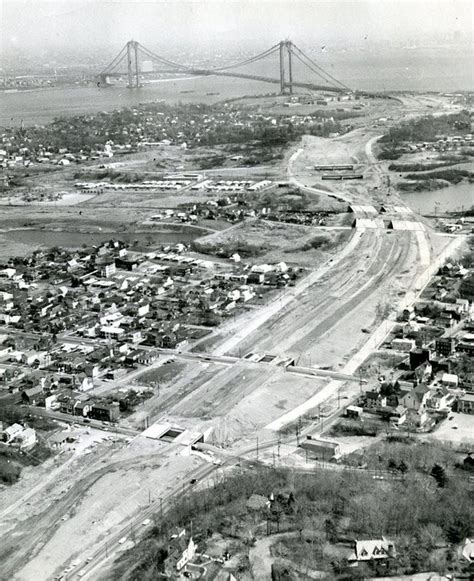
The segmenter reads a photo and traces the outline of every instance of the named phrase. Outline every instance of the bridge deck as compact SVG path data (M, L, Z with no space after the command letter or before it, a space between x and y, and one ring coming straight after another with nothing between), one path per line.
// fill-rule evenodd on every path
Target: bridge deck
M158 74L187 74L197 76L222 76L246 79L280 85L281 83L279 78L275 78L258 75L253 75L244 73L228 72L214 71L210 69L194 69L190 69L161 71L140 73L140 76L150 76ZM288 82L283 83L285 87L294 87L312 90L325 91L337 93L342 93L347 92L344 89L327 85L319 85L303 82L293 81L292 83ZM107 77L126 77L127 73L112 72L99 75L104 79Z

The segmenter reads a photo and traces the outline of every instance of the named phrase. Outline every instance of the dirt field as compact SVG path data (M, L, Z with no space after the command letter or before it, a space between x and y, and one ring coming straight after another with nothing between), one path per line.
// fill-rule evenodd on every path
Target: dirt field
M169 365L163 366L152 372L147 372L135 382L137 386L147 385L147 376L150 381L155 381L155 377L159 377L159 389L155 389L155 395L140 406L124 421L124 425L139 429L143 428L145 417L151 423L170 412L173 407L183 400L192 392L202 385L213 381L214 377L222 373L222 365L216 364L194 362L185 362L181 360Z
M15 579L29 581L34 578L46 579L59 572L65 562L70 561L84 554L86 547L93 549L96 542L124 523L131 516L166 494L185 473L199 465L202 461L193 456L185 457L173 457L166 460L150 457L138 467L119 469L98 479L72 508L67 519L57 522L51 537L42 549L39 556L30 560L16 575ZM138 452L143 454L143 442ZM133 538L134 532L131 528L129 537Z
M244 255L249 253L258 257L258 262L274 263L283 261L302 266L314 266L323 260L338 247L343 245L350 237L352 233L350 230L322 230L315 227L286 224L259 220L245 222L227 231L220 232L201 238L194 243L199 252L214 253L223 248L231 254L239 251Z
M219 445L228 445L236 440L246 437L259 430L286 411L298 405L316 393L325 382L317 378L299 377L289 373L279 367L242 361L222 370L168 410L168 417L173 417L180 423L186 422L186 418L199 418L213 426L214 430L211 436L212 441Z

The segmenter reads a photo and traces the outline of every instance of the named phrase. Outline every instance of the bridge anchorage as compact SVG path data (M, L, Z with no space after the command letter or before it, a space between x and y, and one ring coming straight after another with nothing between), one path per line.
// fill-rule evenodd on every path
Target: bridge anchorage
M111 79L115 77L128 77L128 88L137 88L141 86L141 79L150 74L162 73L173 74L182 74L202 76L210 75L235 77L276 84L280 85L280 94L292 94L295 87L311 90L319 90L340 93L350 93L350 89L327 72L309 57L290 40L281 41L263 52L242 61L223 66L201 69L190 65L177 63L155 53L151 51L136 41L131 40L126 43L122 49L112 61L97 77L98 85L106 86L111 84ZM279 53L279 78L269 77L242 71L243 68ZM311 72L311 76L317 77L317 82L301 82L294 79L294 67L295 61ZM144 67L145 61L149 68L150 61L153 66L160 65L153 71Z

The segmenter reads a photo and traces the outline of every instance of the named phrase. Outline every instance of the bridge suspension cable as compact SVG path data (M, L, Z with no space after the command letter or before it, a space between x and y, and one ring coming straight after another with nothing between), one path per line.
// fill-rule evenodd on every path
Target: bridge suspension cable
M326 77L316 69L311 66L302 59L297 53L293 53L294 57L299 61L305 66L311 70L315 75L322 79L325 83L329 83L331 85L330 86L334 87L336 85L331 80ZM339 88L341 87L336 87Z
M309 68L316 74L328 82L333 85L335 84L339 85L342 89L351 90L347 86L328 73L314 61L309 57L302 51L296 45L292 44L292 48L293 48L298 52L293 52L294 56L300 60L303 64ZM302 62L304 58L308 62Z
M166 65L179 70L188 70L191 68L186 65L181 65L158 55L154 53L139 43L138 46L139 49L148 56L155 60L156 60Z
M125 44L121 50L115 58L107 65L100 74L99 77L100 75L104 75L108 72L111 72L119 63L125 56L127 51L127 44Z
M276 53L279 49L279 43L261 53L243 61L220 67L212 67L212 69L210 70L221 71L227 70L232 68L236 68L254 63L265 58L273 53Z
M220 67L213 67L207 70L212 71L222 71L248 65L267 57L278 50L279 45L277 44L261 53L243 61ZM166 65L179 70L189 70L195 68L187 65L181 65L156 54L139 43L140 50L148 56Z

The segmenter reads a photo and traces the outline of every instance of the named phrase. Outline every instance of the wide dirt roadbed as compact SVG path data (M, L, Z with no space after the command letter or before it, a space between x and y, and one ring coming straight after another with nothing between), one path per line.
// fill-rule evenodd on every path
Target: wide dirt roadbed
M408 231L389 235L384 231L368 231L363 234L355 250L287 308L279 312L255 333L237 347L242 354L248 351L266 352L300 358L302 364L332 365L343 362L343 358L355 348L364 335L360 328L371 327L378 315L382 317L383 311L392 307L398 293L407 288L417 254L416 243ZM332 331L337 331L334 338ZM352 318L346 318L350 313Z

